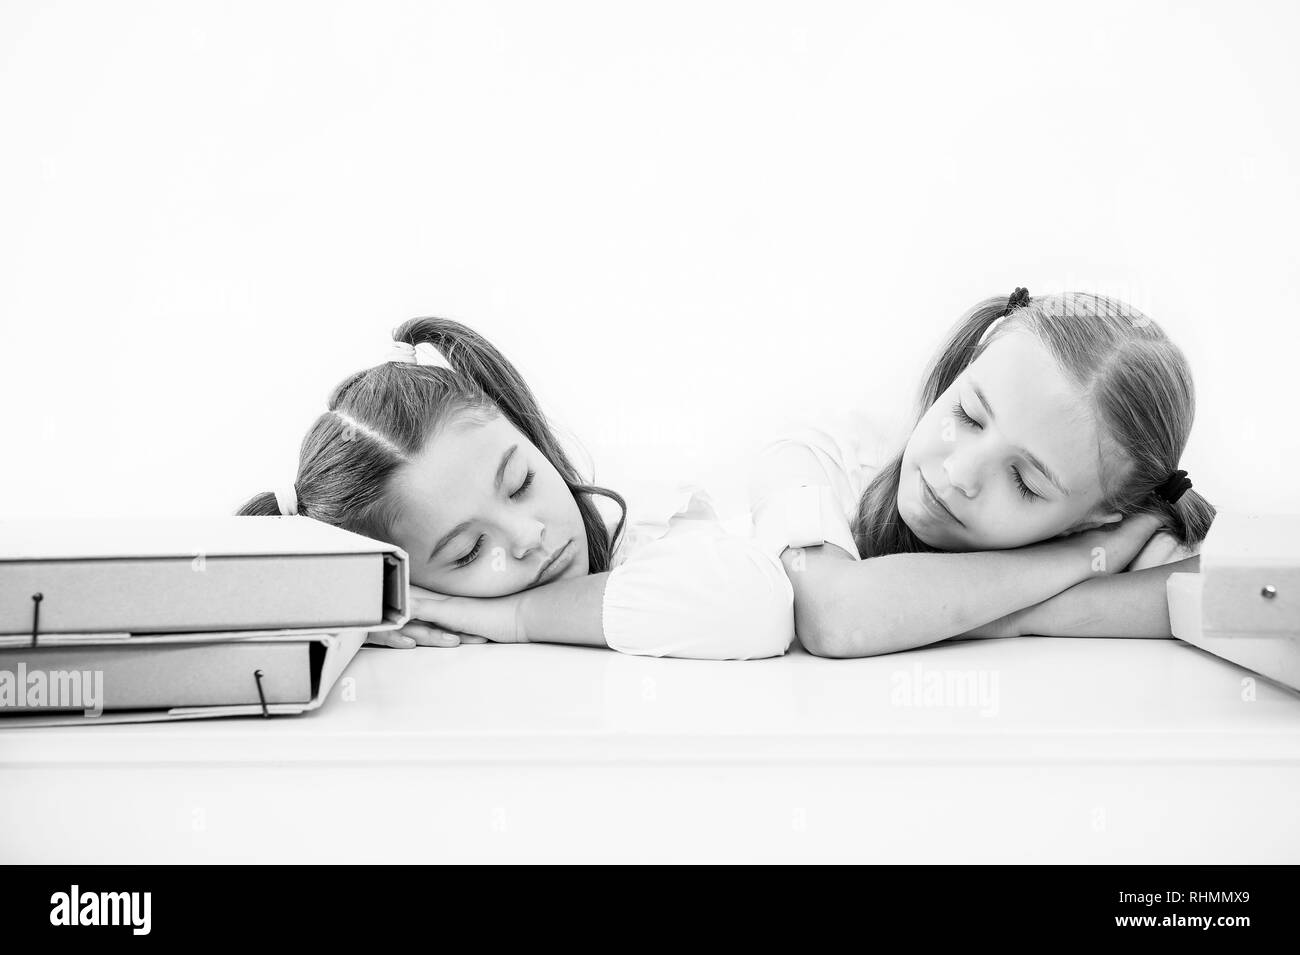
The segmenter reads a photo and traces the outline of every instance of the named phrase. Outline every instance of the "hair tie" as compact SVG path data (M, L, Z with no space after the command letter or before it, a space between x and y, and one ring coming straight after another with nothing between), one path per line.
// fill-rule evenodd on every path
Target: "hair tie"
M416 345L401 341L393 341L386 357L387 362L410 363L431 367L444 367L455 374L455 370L439 349L432 342L421 342Z
M1030 296L1027 288L1017 287L1009 297L1002 316L1005 316L1015 309L1029 304Z
M1188 490L1193 486L1185 470L1180 469L1173 472L1168 479L1154 489L1155 494L1170 503L1174 503Z
M292 483L285 488L277 489L274 493L281 516L290 516L298 514L298 501L296 489L296 484Z

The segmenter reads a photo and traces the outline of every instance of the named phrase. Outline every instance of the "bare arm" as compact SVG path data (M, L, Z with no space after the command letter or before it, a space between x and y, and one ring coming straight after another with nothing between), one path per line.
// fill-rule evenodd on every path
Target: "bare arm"
M429 646L452 646L455 635L509 643L561 643L613 648L625 653L705 659L753 659L784 654L793 638L792 589L786 573L771 556L746 537L692 524L691 528L675 529L640 547L613 571L560 580L511 595L493 598L448 597L412 586L412 620L403 629L408 637L424 636Z
M573 644L607 647L602 618L603 599L609 572L562 580L526 591L518 595L521 642L539 642Z
M1166 582L1171 573L1199 572L1199 555L1142 570L1084 581L1043 602L1013 614L1006 627L1006 635L1151 638L1167 638L1172 636L1169 616ZM988 635L977 631L970 636Z
M820 508L820 532L826 543L802 548L786 547L781 558L794 589L796 630L803 645L813 654L835 657L859 657L918 647L960 635L1042 602L1094 576L1112 574L1129 564L1159 526L1158 518L1140 514L1114 525L1013 550L960 553L896 554L858 561L843 509L823 502ZM790 440L765 453L751 478L750 495L756 528L782 541L811 540L817 534L784 512L780 500L792 487L823 487L840 477L834 458ZM796 523L802 530L778 536Z
M795 591L796 629L806 649L819 656L860 657L923 646L950 638L1044 601L1099 573L1095 552L1112 533L1117 544L1155 529L1155 519L1142 517L1120 537L1120 531L1096 531L1013 550L966 553L888 555L859 562L833 546L786 550L781 556ZM1125 563L1123 546L1111 558Z
M370 642L396 648L420 646L447 647L483 641L507 643L537 642L608 646L603 627L603 600L609 576L609 572L562 580L510 595L488 598L476 598L438 594L416 585L410 585L411 619L401 629L376 632L370 635Z

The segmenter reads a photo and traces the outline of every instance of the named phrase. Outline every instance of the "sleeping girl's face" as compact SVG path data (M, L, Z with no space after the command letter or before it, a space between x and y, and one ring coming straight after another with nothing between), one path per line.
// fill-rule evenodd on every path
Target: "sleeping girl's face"
M1013 329L994 339L976 361L966 368L917 424L904 450L897 501L903 521L924 542L945 552L1014 548L1118 520L1121 515L1105 511L1102 498L1102 445L1089 401L1059 368L1054 358L1031 332Z
M401 495L402 509L392 541L409 554L411 583L442 594L483 597L507 595L558 579L587 575L589 566L585 527L575 500L557 469L529 440L498 412L472 412L453 415L427 444L422 454L399 472L392 492Z

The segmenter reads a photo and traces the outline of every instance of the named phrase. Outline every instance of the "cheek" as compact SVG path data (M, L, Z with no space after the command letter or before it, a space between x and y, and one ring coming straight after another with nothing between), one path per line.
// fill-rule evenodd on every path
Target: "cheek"
M904 450L904 464L910 466L946 456L955 436L955 424L949 415L939 414L933 409L917 424Z
M543 519L548 526L562 532L564 537L579 537L585 540L581 514L573 495L558 473L553 471L547 488Z
M996 502L991 502L981 529L982 540L979 545L988 549L1009 549L1041 542L1057 536L1073 524L1073 515L1055 502L1024 502L1019 493L1015 492L1011 495L1000 496Z

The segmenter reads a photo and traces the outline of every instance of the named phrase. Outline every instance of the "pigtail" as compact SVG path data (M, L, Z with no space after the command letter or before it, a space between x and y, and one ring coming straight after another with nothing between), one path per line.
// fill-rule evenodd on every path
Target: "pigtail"
M278 516L281 512L274 492L263 492L254 496L244 503L236 512L235 516Z
M1207 500L1195 490L1189 490L1172 506L1176 517L1173 529L1173 533L1184 546L1199 545L1206 537L1217 513L1217 509Z
M415 345L427 342L435 346L448 361L455 373L483 395L521 432L528 434L537 429L547 427L536 398L519 372L494 345L472 329L455 321L433 317L410 319L394 330L393 340ZM449 374L444 370L424 368L440 375Z
M1207 535L1217 512L1215 507L1196 491L1188 489L1173 504L1155 494L1155 503L1151 509L1165 517L1165 525L1172 536L1184 547L1192 547L1201 543Z
M951 385L964 369L970 365L982 350L981 338L988 329L1008 312L1008 299L1004 297L992 297L981 301L971 309L955 324L944 343L927 369L918 398L917 421ZM1028 305L1027 297L1020 304Z

